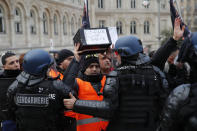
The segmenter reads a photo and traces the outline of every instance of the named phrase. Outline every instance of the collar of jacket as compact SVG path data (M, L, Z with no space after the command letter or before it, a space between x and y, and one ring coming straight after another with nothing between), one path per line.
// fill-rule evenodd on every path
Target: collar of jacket
M28 86L32 86L39 83L45 79L45 77L43 76L34 76L27 73L23 71L24 72L20 72L22 73L18 76L17 76L16 80L17 78L18 82L22 83L23 84Z

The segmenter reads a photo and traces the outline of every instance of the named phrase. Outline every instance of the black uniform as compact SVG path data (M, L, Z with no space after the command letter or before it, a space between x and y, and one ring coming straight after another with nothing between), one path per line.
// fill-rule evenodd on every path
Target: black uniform
M18 130L21 131L63 131L64 129L63 113L64 107L63 102L63 98L68 98L68 94L71 90L68 88L66 86L62 81L45 79L45 77L36 77L28 74L24 72L22 72L17 78L17 80L9 87L8 92L9 106L10 114L12 114L13 119L16 120Z

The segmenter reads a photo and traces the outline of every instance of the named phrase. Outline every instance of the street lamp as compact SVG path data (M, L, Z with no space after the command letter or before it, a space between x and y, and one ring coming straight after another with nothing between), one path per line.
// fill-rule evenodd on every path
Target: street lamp
M158 35L157 40L158 38L158 44L160 44L161 37L160 30L160 12L161 14L160 9L160 1L162 0L157 0L158 8ZM144 0L142 4L145 8L146 7L150 5L150 1L148 0Z

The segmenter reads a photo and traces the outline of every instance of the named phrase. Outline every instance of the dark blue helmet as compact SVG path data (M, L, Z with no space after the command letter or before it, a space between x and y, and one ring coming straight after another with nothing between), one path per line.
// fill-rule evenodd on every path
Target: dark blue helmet
M144 51L143 50L143 49L141 41L137 37L133 36L126 36L119 38L116 42L115 46L115 50L119 50L118 53L122 56L131 56Z
M26 53L25 57L24 55L23 67L24 71L32 75L42 75L42 76L46 74L47 69L52 65L54 61L52 57L49 54L49 53L43 50L39 49L35 49L33 50L32 50Z
M196 50L197 50L197 32L193 32L195 33L192 33L191 43L193 44Z

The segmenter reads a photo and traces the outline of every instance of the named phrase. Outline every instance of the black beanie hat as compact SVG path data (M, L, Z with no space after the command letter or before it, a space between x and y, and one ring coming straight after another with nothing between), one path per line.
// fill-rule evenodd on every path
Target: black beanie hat
M67 49L63 49L59 51L58 54L58 59L56 61L59 66L66 58L67 58L71 56L74 56L73 52Z
M90 64L94 63L98 63L99 65L99 62L98 57L97 57L94 55L87 55L87 57L86 55L82 64L82 67L81 72L84 73L87 68L88 68Z

